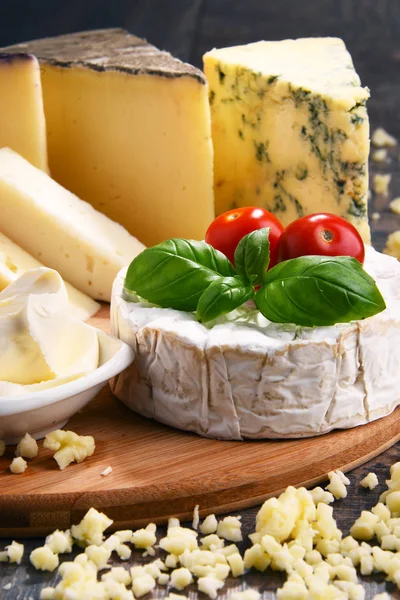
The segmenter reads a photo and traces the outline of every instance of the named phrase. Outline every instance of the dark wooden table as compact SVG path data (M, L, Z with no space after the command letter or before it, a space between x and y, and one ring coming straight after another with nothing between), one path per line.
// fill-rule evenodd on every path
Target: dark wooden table
M98 27L123 26L159 46L167 49L184 59L200 66L202 53L214 46L224 46L264 39L277 39L318 35L337 35L346 40L364 84L370 86L372 95L369 106L372 129L380 125L400 139L400 80L399 76L400 56L400 43L398 36L400 25L400 2L396 0L307 0L281 0L277 1L259 0L114 0L110 2L103 0L73 0L55 5L54 0L40 0L25 3L23 21L20 16L21 8L20 3L9 2L1 8L0 46L37 37ZM351 482L347 499L334 503L335 515L344 534L360 512L373 506L384 487L384 480L388 478L390 465L400 459L400 443L349 474ZM37 600L43 586L54 585L57 577L53 574L35 572L28 559L30 551L43 543L42 539L25 540L25 556L22 566L0 564L0 600ZM391 161L385 165L371 164L371 172L392 173L389 198L371 196L370 213L377 211L381 214L381 220L372 222L374 246L380 250L384 247L388 233L400 228L400 216L392 214L388 208L389 199L400 196L400 147L391 150ZM238 580L229 579L218 597L227 598L232 590L254 587L261 592L264 600L276 598L275 590L285 581L282 574L268 570L264 575L254 570ZM385 590L394 598L400 599L400 592L384 582L383 577L374 576L361 578L366 591L366 600ZM367 491L358 483L371 469L377 473L380 484L374 491ZM245 536L254 529L257 507L241 512ZM166 594L165 589L160 587L153 593L152 598L163 598ZM135 552L130 563L140 563L140 553ZM197 598L194 585L188 589L192 599ZM3 539L0 544L5 545L11 541ZM12 587L8 590L2 589L10 583Z

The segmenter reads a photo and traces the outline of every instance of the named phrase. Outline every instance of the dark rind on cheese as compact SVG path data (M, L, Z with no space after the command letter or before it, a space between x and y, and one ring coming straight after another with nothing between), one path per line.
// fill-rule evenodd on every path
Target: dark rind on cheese
M31 54L25 53L19 52L21 53L14 53L4 52L0 51L0 64L6 63L11 64L19 62L27 62L36 61L36 58Z
M185 77L192 77L202 84L206 85L207 81L202 71L193 66L183 62L164 51L158 49L144 40L131 34L125 30L116 28L75 33L21 43L3 48L0 52L15 53L30 53L37 57L41 63L66 68L79 66L99 72L110 71L116 71L136 75L145 74L170 78Z

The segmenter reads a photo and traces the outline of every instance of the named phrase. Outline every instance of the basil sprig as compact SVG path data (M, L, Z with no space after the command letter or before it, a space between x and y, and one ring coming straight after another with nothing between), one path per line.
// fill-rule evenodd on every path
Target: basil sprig
M384 300L373 278L365 272L360 263L354 258L346 256L331 257L323 256L305 256L286 261L277 265L268 272L264 280L264 284L255 297L256 304L261 313L271 321L279 323L293 323L304 326L328 326L340 322L344 323L373 316L386 308Z
M254 297L258 309L268 320L279 323L292 323L303 326L326 326L370 317L385 309L385 302L374 281L364 270L356 259L349 257L306 256L286 261L267 271L270 258L268 235L269 227L249 233L240 241L234 255L235 268L223 254L204 242L174 238L145 250L134 259L128 268L124 288L157 305L196 313L197 319L204 323L212 320L237 308ZM261 286L256 293L254 288Z
M270 228L263 228L254 231L243 237L240 241L234 253L234 263L238 274L244 276L249 282L255 286L261 285L268 268L270 260L270 249L269 238Z
M254 296L254 290L251 284L241 277L227 277L214 280L205 290L200 297L197 307L196 315L199 322L206 322L228 313L237 308Z
M196 311L199 298L207 287L214 281L222 277L234 276L236 272L228 258L205 242L175 238L163 242L153 247L146 249L133 260L128 269L125 282L125 288L129 291L133 291L150 302L165 308L172 308L185 311Z

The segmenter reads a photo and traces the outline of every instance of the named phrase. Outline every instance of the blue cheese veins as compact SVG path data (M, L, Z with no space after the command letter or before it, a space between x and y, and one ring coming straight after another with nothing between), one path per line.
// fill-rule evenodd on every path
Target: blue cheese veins
M260 206L273 211L285 225L303 215L321 211L334 213L346 218L354 224L368 243L370 236L367 215L369 125L366 107L369 91L362 87L349 54L342 40L335 38L307 38L274 42L262 42L211 51L204 55L204 69L210 85L210 98L215 159L215 179L216 213L220 213L240 206L251 205Z

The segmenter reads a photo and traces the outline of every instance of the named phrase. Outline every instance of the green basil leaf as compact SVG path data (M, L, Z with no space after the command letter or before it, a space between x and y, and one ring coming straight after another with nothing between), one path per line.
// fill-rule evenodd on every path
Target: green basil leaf
M358 261L350 257L305 256L280 263L267 272L263 286L257 293L255 299L257 306L262 314L271 321L281 323L292 323L304 326L328 326L339 322L343 323L372 316L384 310L386 306L383 298L372 277L366 273Z
M237 308L254 296L254 289L241 277L221 277L210 284L200 297L197 308L197 319L201 322L206 322L228 313Z
M270 259L270 249L269 238L270 228L261 228L250 233L243 237L238 244L234 254L234 259L235 267L239 275L244 276L252 285L257 286L261 285L269 265Z
M166 241L145 250L132 261L128 269L125 281L125 288L136 293L143 298L162 307L166 307L186 311L195 311L200 297L204 290L215 280L223 276L229 277L235 275L235 270L227 257L205 242L174 238Z

